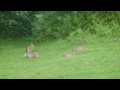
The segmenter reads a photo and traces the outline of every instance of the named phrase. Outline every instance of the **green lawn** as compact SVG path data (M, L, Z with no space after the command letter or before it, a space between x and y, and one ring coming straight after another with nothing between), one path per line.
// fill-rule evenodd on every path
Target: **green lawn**
M29 79L76 79L109 79L113 78L117 79L120 78L120 55L119 57L120 51L120 46L119 42L117 42L111 43L113 42L96 43L86 44L87 50L82 52L78 52L77 51L76 56L65 58L61 56L66 52L69 52L75 45L76 44L71 44L65 41L59 40L61 41L54 41L43 43L33 43L37 46L36 47L34 51L37 51L39 56L40 57L36 58L28 59L24 57L25 49L25 48L30 42L21 41L17 40L19 41L15 41L1 42L0 45L0 78L3 79Z

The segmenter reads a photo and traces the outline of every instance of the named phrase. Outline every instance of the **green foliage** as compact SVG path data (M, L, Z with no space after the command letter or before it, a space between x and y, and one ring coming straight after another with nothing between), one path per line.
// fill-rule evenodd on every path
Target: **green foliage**
M38 15L36 15L37 19L33 22L33 30L32 28L33 33L33 37L35 37L35 39L39 40L50 39L48 38L53 39L57 39L66 37L73 29L71 21L72 19L70 15L65 13L65 15L63 12L62 16L60 12L47 12L43 13L41 15L41 13Z
M104 37L115 37L116 35L119 36L119 21L118 21L120 18L120 12L104 11L88 11L80 12L76 11L66 12L51 11L49 12L43 12L36 15L37 19L33 22L33 34L34 38L38 40L51 39L58 39L63 38L63 39L67 37L69 42L69 40L73 41L77 41L76 42L80 40L81 42L81 40L83 41L86 37L86 40L88 36L88 39L90 35L94 37L92 38L97 37L99 38Z
M93 38L97 37L98 38L115 38L120 36L119 30L120 31L119 27L120 23L119 21L120 17L120 12L118 11L112 12L114 11L40 11L36 12L28 11L1 11L0 14L0 25L1 23L0 30L0 38L3 39L8 39L20 37L20 38L24 37L28 37L35 41L42 41L50 39L52 40L55 39L68 39L68 42L70 38L72 42L79 42L79 39L81 43L83 40L88 41L91 41L89 37Z
M69 34L69 35L66 39L67 41L72 43L75 44L82 44L86 42L86 40L85 40L87 35L86 34L88 33L86 33L81 29L80 28L76 30Z
M31 23L34 17L34 13L26 11L1 11L0 14L0 25L1 23L0 30L1 28L0 33L0 38L3 39L17 38L18 37L28 36L32 34L31 31L32 26Z

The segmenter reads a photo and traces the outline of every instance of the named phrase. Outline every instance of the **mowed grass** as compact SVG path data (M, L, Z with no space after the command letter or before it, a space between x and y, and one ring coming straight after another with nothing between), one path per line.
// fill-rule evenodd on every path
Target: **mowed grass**
M25 49L26 47L30 42L21 41L18 40L16 41L1 42L0 45L0 79L116 79L120 78L120 46L119 42L110 42L85 44L85 45L87 48L87 50L86 51L78 52L77 51L76 56L65 58L61 56L66 52L70 52L74 46L78 46L75 44L71 44L67 42L62 40L56 41L47 42L43 43L34 43L36 47L34 50L34 51L38 52L39 57L37 58L28 59L24 57Z

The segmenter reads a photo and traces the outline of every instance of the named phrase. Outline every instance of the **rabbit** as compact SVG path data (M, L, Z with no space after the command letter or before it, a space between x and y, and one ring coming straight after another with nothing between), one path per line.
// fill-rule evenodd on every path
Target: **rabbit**
M75 56L75 52L71 52L63 54L63 57L68 57Z
M35 44L34 46L32 42L28 47L27 45L26 52L32 52L35 47Z
M27 53L23 55L27 58L37 58L38 56L37 52L25 52Z
M86 50L88 49L83 46L78 46L80 47L76 47L72 49L73 52L77 51L81 51Z

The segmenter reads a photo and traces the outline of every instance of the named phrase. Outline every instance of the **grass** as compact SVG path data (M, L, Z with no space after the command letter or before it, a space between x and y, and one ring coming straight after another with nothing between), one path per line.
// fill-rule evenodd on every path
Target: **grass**
M16 40L18 41L9 41L3 42L3 40L0 44L0 78L3 79L116 79L120 78L120 67L119 62L120 64L120 58L119 53L120 55L120 50L119 41L113 42L92 43L90 43L86 44L87 50L82 52L77 52L76 56L71 57L67 58L63 58L62 56L65 52L69 52L75 45L62 40L56 41L47 42L43 43L33 43L37 46L36 47L34 51L37 51L39 56L40 57L36 58L28 59L24 57L25 49L25 47L31 42L25 42L24 40L20 41Z

